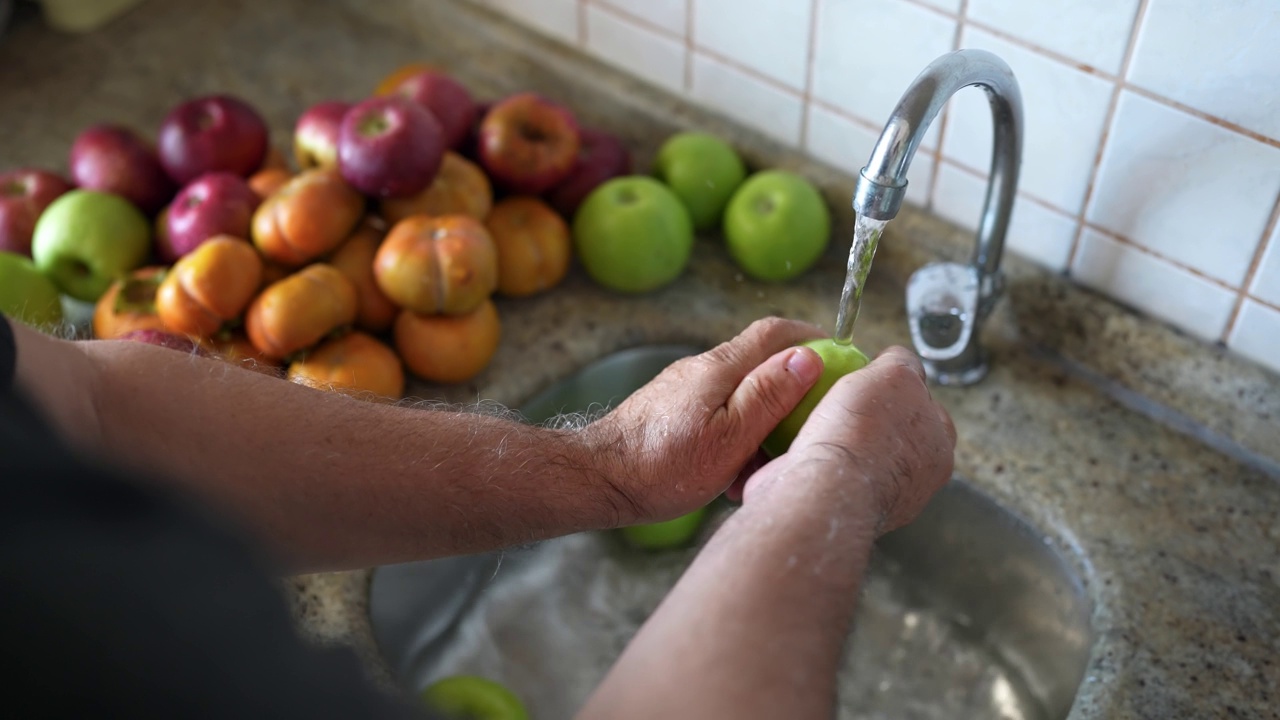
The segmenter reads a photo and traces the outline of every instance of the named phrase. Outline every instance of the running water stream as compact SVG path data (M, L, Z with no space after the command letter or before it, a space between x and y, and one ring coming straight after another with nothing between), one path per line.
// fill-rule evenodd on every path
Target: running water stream
M874 257L879 242L887 222L859 215L856 219L853 240L848 260L847 275L842 291L835 332L833 338L836 343L847 345L852 344L854 325L858 316L862 294Z

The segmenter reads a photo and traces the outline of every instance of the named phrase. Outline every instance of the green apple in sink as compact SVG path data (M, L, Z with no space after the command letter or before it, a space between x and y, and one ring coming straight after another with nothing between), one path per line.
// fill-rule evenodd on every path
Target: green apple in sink
M472 675L459 675L442 678L422 691L421 698L430 709L451 720L528 720L529 716L521 701L506 687L489 679Z
M694 538L701 526L707 513L707 508L703 507L685 515L663 522L633 526L622 528L620 532L628 544L639 549L656 551L674 549L686 546Z
M840 377L865 367L871 360L854 345L837 343L834 339L826 338L807 342L802 344L816 351L823 362L823 371L815 385L808 391L791 413L787 415L762 443L762 447L769 457L776 457L786 452L813 410Z

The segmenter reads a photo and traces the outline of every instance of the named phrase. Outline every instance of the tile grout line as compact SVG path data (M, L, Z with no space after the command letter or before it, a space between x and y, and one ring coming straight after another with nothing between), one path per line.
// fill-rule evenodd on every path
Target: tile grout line
M927 198L926 209L932 210L935 204L938 181L944 156L943 148L945 141L945 136L951 110L951 102L949 98L942 108L941 115L938 119L938 142L933 152L934 166L930 175L930 185ZM956 26L953 38L952 51L956 51L960 49L961 40L967 20L967 12L968 0L961 0L959 14L955 16Z
M1220 279L1208 275L1196 268L1151 249L1105 227L1088 221L1083 221L1083 227L1126 247L1164 262L1234 294L1242 291ZM1064 219L1079 221L1079 217L1023 190L1018 190L1018 199L1027 201L1044 209ZM950 158L944 158L943 163L956 170L980 180L986 181L986 174ZM1267 307L1280 311L1280 307L1245 292L1248 299ZM1272 224L1268 224L1268 233L1273 228L1276 220L1280 218L1280 198L1278 198Z
M1238 296L1220 340L1226 345L1235 328L1246 299L1250 297L1250 287L1261 265L1262 260L1273 241L1272 236L1280 219L1280 194L1278 194L1267 223L1240 287ZM1269 307L1271 303L1261 303Z
M1142 96L1156 103L1192 116L1226 130L1272 147L1280 148L1280 139L1250 129L1226 119L1188 105L1158 93L1130 83L1124 76L1127 71L1127 66L1121 69L1121 74L1113 74L988 24L965 17L963 22L968 26L989 34L1024 49L1103 80L1120 84L1121 88ZM903 0L901 1L951 19L959 19L958 15L926 4L918 0Z
M801 151L807 153L808 147L808 132L810 121L814 76L814 72L818 25L818 18L821 0L811 0L810 9L811 14L809 26L806 60L805 84L802 95L802 102L798 146Z
M1078 225L1068 253L1065 275L1072 276L1085 228L1087 212L1095 192L1104 155L1111 137L1120 97L1123 90L1123 83L1117 80L1114 84L1104 120L1103 129L1094 158L1083 198L1077 216ZM1136 48L1138 36L1144 21L1149 0L1139 0L1120 69L1120 77L1126 76Z

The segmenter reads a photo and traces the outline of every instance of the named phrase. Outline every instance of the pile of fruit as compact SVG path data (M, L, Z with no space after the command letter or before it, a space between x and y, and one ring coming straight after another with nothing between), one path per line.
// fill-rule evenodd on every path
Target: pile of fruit
M428 66L410 65L391 74L362 103L321 102L300 115L292 137L296 171L270 146L267 125L254 107L224 94L180 103L164 118L154 145L126 127L91 126L76 138L70 152L70 182L46 170L26 169L0 173L0 310L38 326L61 321L61 295L94 304L93 334L100 339L129 338L210 355L326 389L379 398L401 397L405 368L429 382L466 382L486 367L499 345L501 319L491 296L528 297L555 287L566 276L575 254L590 277L612 290L641 294L677 279L689 261L695 232L722 226L729 253L748 275L773 282L795 277L814 263L827 244L827 210L813 186L790 172L765 171L748 178L743 161L729 145L709 134L681 133L662 146L653 177L633 174L626 145L608 133L581 127L570 110L530 92L482 105L456 79Z

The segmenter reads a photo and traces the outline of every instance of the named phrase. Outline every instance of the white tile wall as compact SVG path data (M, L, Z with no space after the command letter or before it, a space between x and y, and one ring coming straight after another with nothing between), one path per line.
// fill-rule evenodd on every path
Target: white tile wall
M1280 354L1280 310L1266 306L1252 300L1246 300L1237 319L1236 325L1232 332L1230 340L1231 347L1243 355L1263 365L1273 365Z
M1072 271L1080 282L1110 295L1124 303L1182 327L1192 334L1206 340L1215 340L1222 334L1236 301L1236 295L1198 275L1164 262L1133 246L1121 243L1092 230L1085 230Z
M859 171L891 108L912 78L937 56L962 46L992 50L1011 64L1023 87L1026 122L1022 180L1006 248L1207 341L1217 341L1280 372L1280 50L1280 0L537 0L477 0L695 102L732 116L851 174ZM908 200L969 228L976 222L990 150L990 118L980 90L965 90L943 111L910 168Z
M904 0L821 0L818 5L817 35L815 39L812 96L881 128L911 81L935 58L953 49L958 21ZM935 122L920 146L926 149L936 148L939 123Z
M1270 137L1280 136L1280 4L1274 0L1150 0L1144 24L1135 49L1130 77L1133 84Z
M1060 271L1066 268L1073 241L1080 224L1075 217L1056 211L1029 199L1024 194L1016 201L1006 240L1006 250L1023 256L1051 270ZM948 162L943 164L938 173L933 209L937 214L971 230L976 230L985 197L987 182L982 178Z
M481 0L482 4L487 4L550 35L572 43L577 43L579 31L579 0Z
M692 97L712 108L739 118L742 122L784 142L799 144L804 103L800 96L789 93L770 83L706 55L698 54L693 61L692 84L690 91Z
M1139 0L969 0L967 11L969 19L1047 50L1112 74L1119 72L1135 16Z
M592 5L586 9L586 48L592 53L655 84L676 92L683 92L687 48L685 44L645 26L630 22L614 10Z
M1080 211L1094 164L1094 156L1103 132L1112 92L1112 85L1098 77L972 27L966 27L962 39L962 46L992 51L1008 63L1018 79L1023 96L1025 123L1024 155L1019 184L1020 189L1074 214ZM948 122L946 144L948 156L971 168L986 171L991 161L992 133L991 113L983 90L969 87L956 95Z
M683 36L687 33L688 3L684 0L643 0L638 2L630 0L602 0L598 4L619 10L677 35Z
M801 0L698 0L693 3L693 36L698 45L796 89L805 88L813 3Z
M1086 219L1175 261L1236 287L1241 286L1280 189L1280 150L1127 91L1120 98L1109 141L1099 168L1096 189Z
M1250 289L1253 296L1280 309L1280 223L1273 230Z

